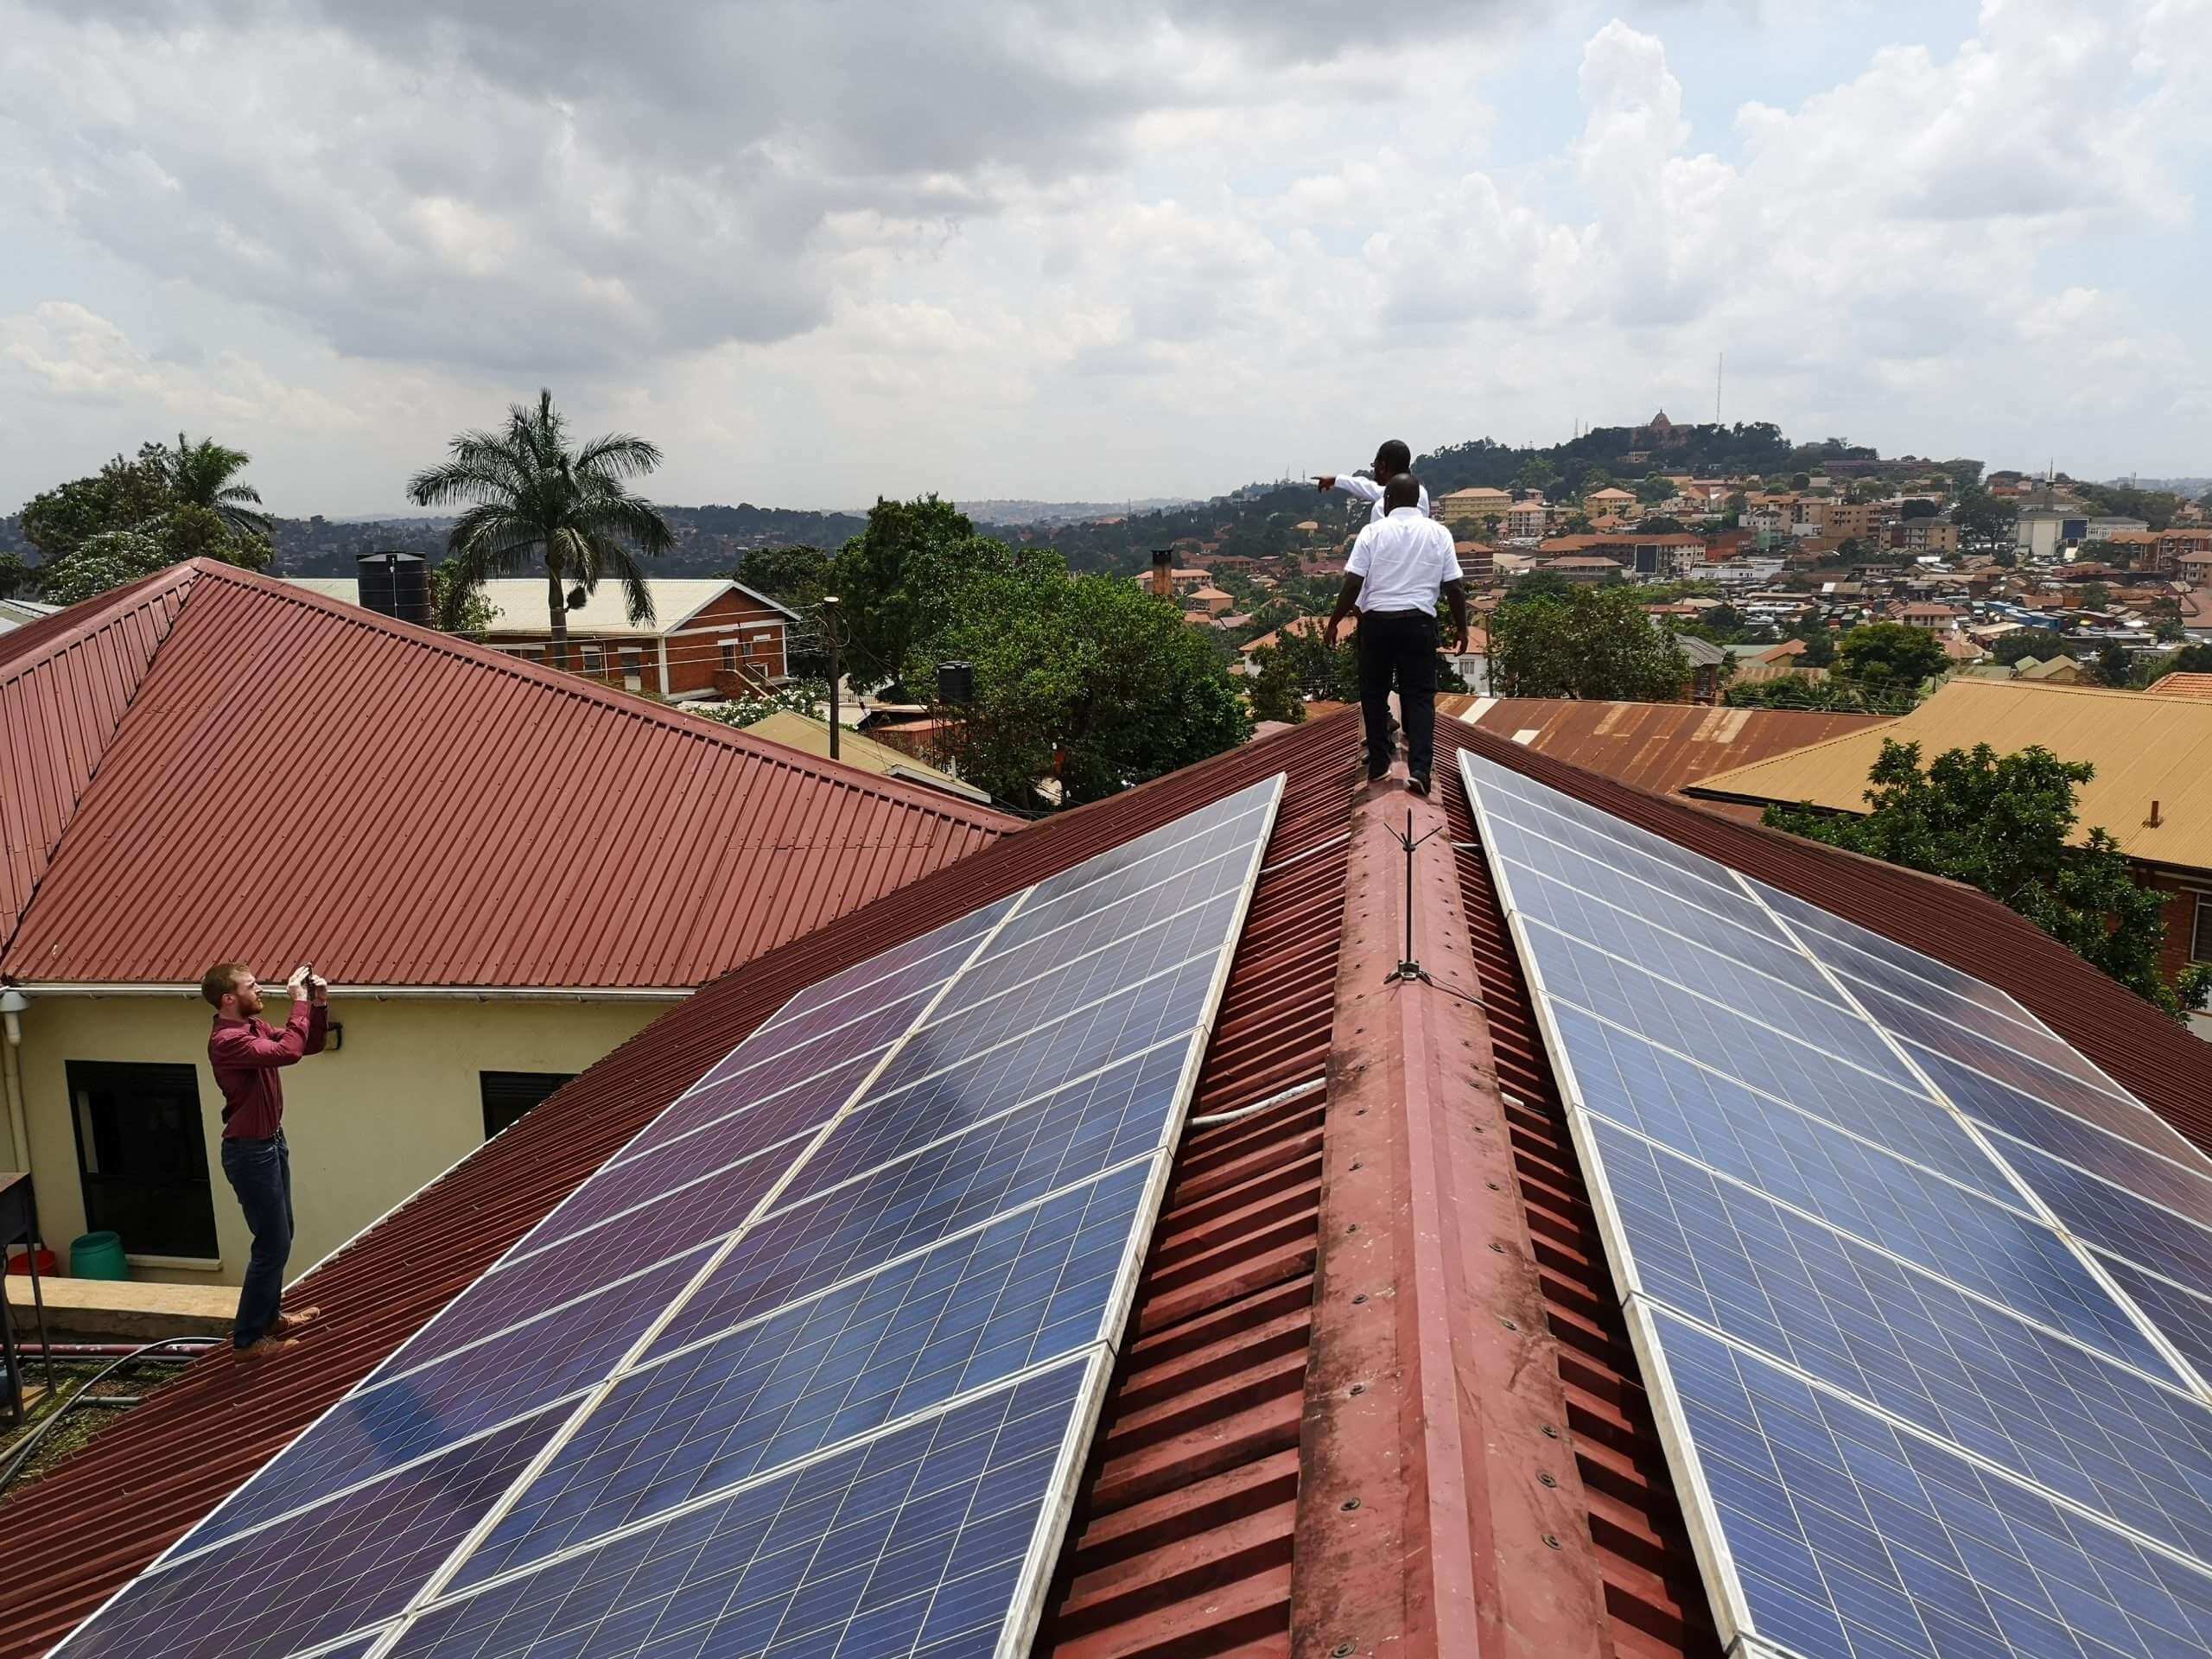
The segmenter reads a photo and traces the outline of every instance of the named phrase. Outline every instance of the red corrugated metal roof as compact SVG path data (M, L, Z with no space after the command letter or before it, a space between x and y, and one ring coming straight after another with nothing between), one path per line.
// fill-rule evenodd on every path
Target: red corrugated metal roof
M1678 791L1711 773L1827 740L1885 720L1878 715L1683 704L1528 698L1501 699L1456 695L1439 699L1439 710L1509 741L1531 732L1526 745L1541 753L1662 794Z
M58 830L58 842L0 962L0 975L28 983L194 983L210 961L235 955L268 970L307 959L342 986L692 987L988 844L1018 822L992 810L809 756L650 702L221 564L197 561L69 630L42 624L29 652L10 638L19 680L39 692L37 726L74 766L1 782L3 810Z
M1356 715L1300 728L1026 832L770 954L754 972L726 977L658 1022L332 1261L302 1287L327 1313L304 1351L251 1377L220 1359L202 1363L6 1509L10 1571L0 1578L0 1659L41 1652L412 1332L639 1126L802 985L1281 769L1290 780L1198 1087L1201 1115L1260 1102L1318 1074L1327 1056L1347 905L1373 902L1348 890L1346 846L1359 761ZM1186 1141L1134 1314L1135 1335L1104 1417L1040 1647L1076 1658L1288 1655L1296 1516L1331 1099L1315 1090ZM1709 1615L1516 960L1478 853L1437 851L1454 862L1518 1190L1567 1408L1562 1439L1524 1452L1531 1481L1566 1448L1573 1457L1612 1653L1630 1659L1717 1652ZM2006 988L2198 1140L2212 1142L2212 1051L1982 895L1654 798L1446 720L1439 723L1439 776L1463 745ZM1453 839L1472 839L1456 781L1445 792Z
M0 636L0 938L15 926L33 895L86 787L94 777L155 653L174 624L196 572L183 565Z

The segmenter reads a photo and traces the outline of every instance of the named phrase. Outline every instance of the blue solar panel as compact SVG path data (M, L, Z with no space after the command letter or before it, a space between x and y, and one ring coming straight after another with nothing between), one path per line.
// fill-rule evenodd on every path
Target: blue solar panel
M861 1132L878 1128L898 1129L899 1120L856 1115L846 1126L856 1138L842 1147L833 1140L823 1151L838 1155L817 1187L804 1173L781 1207L748 1231L657 1340L654 1351L664 1351L889 1261L1007 1210L1081 1181L1161 1147L1186 1049L1178 1045L1159 1050L876 1168L859 1179L830 1187L826 1176L886 1147Z
M1728 873L1686 852L1674 860L1605 825L1602 813L1464 766L1488 858L1525 950L1631 1320L1650 1333L1655 1389L1671 1418L1726 1624L1809 1657L2208 1652L2212 1593L2212 1405L2149 1335L2154 1328L2195 1363L2212 1355L2212 1302L2186 1288L2212 1277L2212 1165L2005 994L1768 887L1754 887L1764 921L1702 900L1695 884ZM1772 950L1781 941L1834 985L1825 996Z
M1096 1360L1072 1362L701 1504L677 1516L427 1610L392 1650L393 1659L512 1659L589 1654L593 1659L728 1659L747 1655L836 1654L874 1659L925 1654L931 1659L1019 1650L1039 1611L1038 1558L1048 1554L1058 1522L1053 1495L1065 1491L1083 1436Z
M566 1415L556 1408L298 1514L282 1525L261 1529L143 1575L55 1651L74 1659L224 1659L290 1654L399 1613L422 1584L492 1510Z
M1720 1517L1738 1589L1734 1621L1761 1638L1817 1659L1830 1656L2080 1659L2084 1655L2167 1659L2212 1653L2212 1577L1844 1401L1662 1313L1651 1316L1702 1480Z
M1720 1001L1730 993L1716 982L1694 994L1533 921L1526 931L1529 948L1546 993L1629 1027L1653 1041L1697 1058L1782 1098L1793 1098L1808 1067L1827 1073L1831 1061L1840 1058L1858 1070L1846 1072L1850 1090L1865 1086L1857 1078L1867 1077L1910 1090L1917 1087L1910 1071L1884 1046L1872 1027L1841 1010L1827 1007L1824 1017L1793 1018L1786 1027L1756 1020ZM1801 996L1802 1013L1810 1015L1825 1006ZM1856 1036L1840 1035L1844 1020L1856 1025Z
M1134 1226L1156 1177L1156 1160L1128 1166L623 1376L470 1559L460 1583L474 1583L542 1559L807 1454L1094 1344L1111 1334L1106 1322L1128 1264Z
M1691 1154L1716 1167L1758 1183L1761 1163L1770 1157L1808 1160L1815 1166L1834 1156L1834 1135L1814 1138L1816 1122L1834 1125L2017 1209L2026 1205L2015 1186L1956 1118L1924 1096L1850 1072L1838 1062L1806 1070L1822 1079L1820 1090L1796 1090L1793 1103L1784 1103L1663 1050L1563 1002L1554 1007L1583 1104L1669 1146ZM1778 1178L1796 1183L1804 1178L1784 1173Z
M814 983L798 994L762 1027L758 1035L779 1034L786 1027L833 1002L861 1001L878 1005L942 982L951 976L972 952L976 944L1011 911L1021 895L1014 894L982 907L845 970Z
M1019 894L804 992L713 1070L229 1503L131 1594L165 1597L217 1565L251 1590L274 1541L341 1536L355 1559L340 1571L312 1546L262 1575L285 1586L245 1627L199 1590L223 1650L276 1658L327 1643L410 1650L452 1605L489 1606L454 1587L608 1555L647 1532L698 1543L701 1571L751 1570L731 1554L772 1483L853 1518L743 1584L747 1601L677 1637L673 1650L725 1652L774 1598L777 1652L842 1639L869 1652L902 1630L940 1656L1027 1625L1058 1529L1165 1179L1166 1153L1282 786L1278 776L1089 864ZM79 1643L139 1643L150 1625L135 1602L80 1632ZM814 1567L895 1526L865 1583ZM592 1651L627 1651L603 1623L588 1630ZM905 1489L918 1473L945 1483L933 1498ZM995 948L995 930L1027 917L1020 938ZM344 1520L372 1509L372 1538Z
M595 1383L610 1371L706 1260L704 1252L694 1252L416 1370L387 1368L342 1401L176 1546L177 1554L195 1549L397 1466Z
M1607 846L1607 861L1617 861L1617 849L1625 850L1638 859L1666 866L1737 896L1742 892L1734 874L1719 863L1502 766L1470 755L1465 763L1481 777L1490 794L1487 803L1493 811L1508 816L1551 836L1554 824L1570 823L1583 836L1599 839Z
M1934 1275L1898 1263L1616 1128L1601 1126L1597 1139L1644 1294L2117 1521L2192 1553L2212 1548L2212 1408L1961 1292Z

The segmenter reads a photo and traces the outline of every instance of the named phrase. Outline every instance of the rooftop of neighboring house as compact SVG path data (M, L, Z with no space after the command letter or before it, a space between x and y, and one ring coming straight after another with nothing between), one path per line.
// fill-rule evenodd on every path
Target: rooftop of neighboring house
M55 1642L439 1312L626 1141L802 988L1279 772L1284 790L1189 1100L1195 1122L1182 1138L1088 1462L1083 1465L1033 1652L1040 1656L1282 1654L1295 1631L1372 1651L1459 1652L1476 1618L1530 1636L1532 1654L1718 1659L1722 1649L1637 1351L1605 1258L1606 1243L1522 965L1457 772L1462 749L2001 988L2200 1144L2212 1130L2212 1051L2018 917L1971 890L1735 823L1585 771L1489 729L1440 721L1436 799L1360 788L1358 719L1347 710L1034 827L788 944L671 1011L314 1272L297 1287L323 1314L301 1352L252 1376L221 1357L201 1360L10 1505L10 1573L0 1576L0 1659L26 1659ZM1402 978L1405 862L1397 838L1407 820L1423 842L1413 946L1427 973ZM1668 709L1666 719L1764 724L1768 711ZM1437 1580L1466 1586L1464 1604L1423 1591ZM1578 721L1620 706L1580 704Z
M571 633L610 636L658 636L676 632L717 600L736 594L785 619L796 620L796 613L777 601L728 579L650 578L645 584L653 611L650 620L632 623L628 615L625 588L615 581L602 582L588 595L583 605L568 611L567 625ZM493 613L486 634L544 634L550 625L547 582L537 579L502 579L484 582L480 591Z
M2212 673L2177 672L2164 675L2148 688L2152 693L2171 696L2212 701Z
M861 732L839 728L837 759L842 765L902 782L936 790L979 806L993 805L988 792ZM830 728L827 721L793 710L781 709L741 729L752 737L790 747L818 760L830 760Z
M54 613L59 607L49 604L22 599L0 599L0 633L9 632L29 623L35 622Z
M2095 775L2079 790L2079 836L2101 826L2133 857L2174 868L2212 871L2212 702L2183 696L2148 697L2140 692L1965 677L1948 680L1910 713L1887 722L1708 776L1692 791L1701 798L1809 804L1840 811L1863 811L1869 771L1886 739L1918 744L1924 764L1946 752L1985 743L2003 754L2040 744L2063 760L2090 762Z
M1317 615L1300 617L1243 645L1239 651L1247 655L1258 650L1273 648L1280 645L1286 636L1296 638L1318 638L1325 632L1327 618ZM1345 618L1339 639L1349 639L1357 631L1359 613L1356 611Z
M824 761L653 702L216 562L193 560L0 638L0 721L31 735L0 777L0 977L24 985L195 985L209 961L238 956L265 969L310 957L330 980L349 987L644 988L693 986L995 840L1019 821L938 790Z

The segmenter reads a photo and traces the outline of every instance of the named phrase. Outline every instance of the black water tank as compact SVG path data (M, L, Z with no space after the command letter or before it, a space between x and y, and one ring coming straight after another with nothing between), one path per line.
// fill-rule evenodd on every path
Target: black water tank
M357 560L360 602L364 607L391 618L426 626L431 624L427 564L423 556L402 551L382 551L360 555Z
M948 704L963 705L971 702L974 697L974 672L971 663L964 662L947 662L938 664L937 673L938 702Z

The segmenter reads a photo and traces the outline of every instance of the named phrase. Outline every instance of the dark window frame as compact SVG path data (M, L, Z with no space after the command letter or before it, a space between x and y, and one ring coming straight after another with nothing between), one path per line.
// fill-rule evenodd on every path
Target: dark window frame
M87 1231L112 1230L120 1235L126 1255L194 1261L220 1261L220 1251L198 1070L190 1063L80 1060L65 1061L65 1081ZM180 1160L166 1179L108 1166L124 1161L107 1154L124 1148L142 1153L157 1143L143 1126L113 1127L113 1145L104 1148L97 1124L90 1162L87 1158L87 1120L97 1109L79 1099L83 1093L143 1095L151 1084L175 1101L177 1121L164 1137ZM158 1205L162 1192L175 1193L182 1204L182 1212L149 1228L142 1205Z
M486 1140L490 1141L571 1080L576 1074L484 1070L478 1072Z
M2196 891L2190 945L2190 959L2192 963L2212 963L2212 892Z

